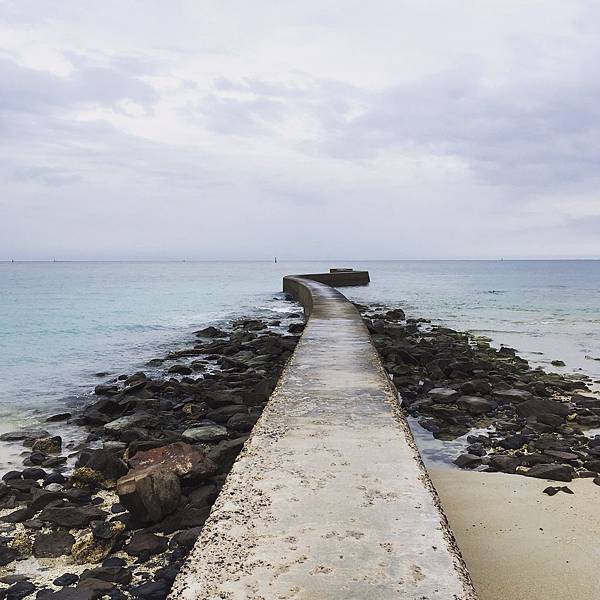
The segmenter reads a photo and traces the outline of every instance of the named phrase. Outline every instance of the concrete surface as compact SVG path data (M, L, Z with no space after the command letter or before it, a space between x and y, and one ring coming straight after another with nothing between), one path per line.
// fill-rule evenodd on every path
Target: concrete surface
M473 587L399 407L396 396L357 310L340 292L324 284L297 277L287 277L284 287L304 304L310 316L305 331L253 433L234 466L192 553L175 583L171 599L346 599L475 600Z

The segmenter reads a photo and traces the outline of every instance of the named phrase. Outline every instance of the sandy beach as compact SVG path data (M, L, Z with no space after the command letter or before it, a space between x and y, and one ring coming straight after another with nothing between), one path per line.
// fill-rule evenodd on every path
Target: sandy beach
M429 472L439 495L481 600L597 600L600 594L600 488L589 479L575 480L567 485L575 494L559 493L551 497L541 492L548 486L565 484L506 474L471 472L445 468L431 468Z

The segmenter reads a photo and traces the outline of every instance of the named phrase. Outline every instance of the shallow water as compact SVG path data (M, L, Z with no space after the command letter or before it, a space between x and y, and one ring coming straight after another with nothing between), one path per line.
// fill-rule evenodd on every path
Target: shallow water
M113 375L138 371L146 361L183 342L194 329L248 315L274 318L290 310L289 304L281 302L281 279L284 274L323 271L332 266L369 269L373 283L364 288L345 288L343 292L355 301L388 303L404 307L409 316L430 318L456 328L470 329L518 349L523 356L551 370L566 372L578 370L600 381L600 343L600 261L333 261L329 262L135 262L74 263L0 263L0 432L38 421L41 416L85 403L95 384L104 379L93 375L102 370ZM0 447L0 467L9 459L17 462L18 449L10 449ZM565 368L551 367L550 361L560 358L567 363Z

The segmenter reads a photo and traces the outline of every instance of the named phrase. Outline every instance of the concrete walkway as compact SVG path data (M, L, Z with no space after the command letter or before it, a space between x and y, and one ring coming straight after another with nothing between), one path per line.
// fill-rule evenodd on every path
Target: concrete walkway
M399 411L395 390L389 381L358 312L342 294L327 285L296 277L286 278L285 289L301 300L310 315L305 331L262 416L230 474L199 539L173 589L172 599L353 599L470 600L476 598L470 580L438 504L437 497L419 457L407 425Z

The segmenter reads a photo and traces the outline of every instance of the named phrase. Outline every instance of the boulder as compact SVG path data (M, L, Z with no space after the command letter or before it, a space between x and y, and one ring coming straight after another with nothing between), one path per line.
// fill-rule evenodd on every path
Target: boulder
M497 407L497 403L491 400L490 400L476 396L465 396L467 395L459 397L456 403L461 410L465 410L473 414L482 414L493 410Z
M16 431L8 432L0 435L0 441L11 441L9 442L18 441L28 441L32 442L39 438L41 438L49 436L49 432L45 430L29 429L22 429Z
M110 480L116 480L128 473L128 468L125 462L111 451L101 449L99 450L86 450L81 452L75 466L78 467L88 467L102 474L105 479Z
M573 469L570 465L553 464L537 464L533 466L523 474L530 477L569 482L572 481Z
M62 531L55 531L47 533L38 533L35 538L33 544L33 555L37 558L54 558L65 555L69 555L76 539L69 533Z
M192 427L183 432L182 436L186 441L207 443L219 441L228 438L228 433L226 428L220 425L204 425L202 426Z
M505 390L494 390L492 395L494 399L501 403L518 403L526 401L531 399L532 395L530 391L519 389L507 389Z
M481 457L466 453L468 454L462 454L457 457L454 461L454 463L461 468L474 468L480 465L482 461L481 462Z
M144 451L139 451L128 461L132 468L138 470L156 466L174 473L180 478L197 477L203 478L216 473L216 465L203 453L185 442L178 442Z
M599 396L587 393L577 393L572 396L572 401L576 404L583 407L588 408L600 408L600 398Z
M121 503L138 520L142 522L158 522L171 513L177 508L181 497L181 490L178 476L173 472L157 466L139 470L133 470L117 481L117 492Z
M534 398L520 403L516 407L517 414L522 417L526 417L533 416L537 417L544 414L552 414L562 416L567 416L570 412L569 406L561 402L549 399Z
M160 579L156 581L150 581L134 587L130 589L131 594L136 598L140 598L144 600L164 600L168 596L171 586L170 582L164 579Z
M459 397L459 393L457 390L450 388L432 388L428 393L428 397L432 399L435 403L449 403L454 401Z
M518 466L519 466L520 462L519 458L510 455L502 454L490 455L489 466L498 471L506 473L515 473Z
M202 337L215 338L227 337L227 333L213 326L210 326L203 329L196 331L195 335Z
M178 364L171 366L168 370L169 373L184 375L189 375L193 373L193 369L185 365L179 364Z
M141 532L137 532L132 537L129 543L124 546L123 550L128 554L134 556L150 556L164 552L168 547L168 539L164 537L151 533Z
M73 560L76 564L98 563L106 558L112 550L118 538L125 530L125 524L121 521L114 521L109 523L104 522L98 525L103 534L101 538L96 534L98 527L94 528L80 537L75 543L72 548L71 553Z
M104 425L104 430L109 433L120 433L126 430L138 427L143 427L152 422L156 422L156 418L147 413L141 412L130 415L123 416L109 422Z
M218 467L221 473L229 471L229 470L235 461L247 438L247 435L230 440L221 441L209 451L208 456Z
M92 521L99 520L103 520L106 516L105 512L94 506L82 506L82 507L70 505L64 506L47 506L40 514L38 518L42 521L46 521L68 529L80 529L89 525Z

